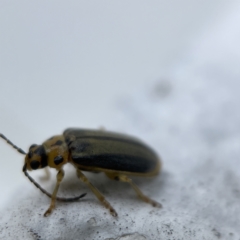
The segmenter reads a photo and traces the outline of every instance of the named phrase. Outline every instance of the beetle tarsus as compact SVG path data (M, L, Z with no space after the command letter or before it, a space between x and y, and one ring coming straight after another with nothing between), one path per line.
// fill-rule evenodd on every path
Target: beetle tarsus
M118 215L116 211L112 208L110 210L110 214L115 217L119 216Z
M49 216L52 212L53 206L51 209L51 207L44 213L44 217L45 217Z
M152 201L152 205L153 207L162 208L162 204L157 202L153 200Z

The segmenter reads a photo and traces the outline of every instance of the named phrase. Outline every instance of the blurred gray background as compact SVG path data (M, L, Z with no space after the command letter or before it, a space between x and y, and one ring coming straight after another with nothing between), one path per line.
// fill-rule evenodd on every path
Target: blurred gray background
M146 212L134 213L146 206L136 201L131 191L127 188L133 200L130 204L123 193L120 203L118 197L114 198L115 193L108 193L107 198L113 199L115 208L137 217L131 227L114 230L110 223L106 225L97 224L82 232L80 236L103 239L117 237L135 232L142 234L148 239L175 239L174 237L181 239L240 239L239 223L240 209L239 127L240 51L240 3L236 1L99 1L9 1L1 0L0 5L0 131L17 145L25 150L33 143L40 143L53 135L60 134L68 127L98 128L103 126L108 130L118 131L141 137L161 155L163 162L163 174L149 185L144 185L143 190L163 203L164 208L151 217L153 222L142 222ZM38 208L37 218L44 220L41 215L49 203L23 176L21 169L23 165L23 157L0 140L0 187L1 191L0 210L21 214L11 207L16 204L16 194L24 199L17 204L23 206L28 191L30 200L41 197L45 202L40 201L31 212L32 217ZM86 218L94 215L93 208L100 213L106 210L96 201L92 201L91 208L86 205ZM13 230L19 221L15 219L15 223L7 230L2 228L1 238ZM127 209L128 203L133 206L135 210ZM2 218L1 223L8 224L6 218ZM88 198L95 200L93 195L88 194ZM151 207L146 205L147 211L151 211ZM112 222L112 218L108 216L107 221ZM100 180L105 181L104 176L100 176ZM110 187L115 188L114 184L110 182ZM67 232L66 238L73 232ZM43 239L49 239L42 233ZM31 239L27 233L24 237ZM84 222L80 216L79 222ZM166 226L171 226L172 232ZM34 228L40 234L40 229ZM64 239L61 234L58 239Z

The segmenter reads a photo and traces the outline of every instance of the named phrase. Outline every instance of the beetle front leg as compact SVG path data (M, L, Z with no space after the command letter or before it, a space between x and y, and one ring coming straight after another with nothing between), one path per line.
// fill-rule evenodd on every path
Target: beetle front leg
M83 182L87 184L88 186L99 200L108 210L109 208L110 213L115 217L117 217L117 213L111 205L105 198L98 189L93 186L92 184L82 172L78 169L77 170L77 174L78 178L80 178Z
M51 198L51 202L50 206L47 211L46 211L44 215L45 217L49 215L55 207L56 196L61 182L64 176L64 172L63 169L60 169L57 174L57 182L55 187Z

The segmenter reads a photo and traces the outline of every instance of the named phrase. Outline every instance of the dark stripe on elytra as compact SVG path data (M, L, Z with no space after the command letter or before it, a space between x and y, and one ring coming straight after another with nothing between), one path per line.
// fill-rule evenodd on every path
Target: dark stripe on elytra
M43 146L42 145L40 146L36 149L35 149L34 153L40 156L41 156L41 168L43 168L47 166L48 164L48 157L45 150Z
M123 138L101 136L83 136L81 137L77 136L75 141L79 140L80 139L97 139L105 141L105 140L108 141L121 142L125 143L139 146L143 148L147 149L155 155L157 154L149 147L143 143L136 140L127 139ZM68 140L68 136L66 136L66 143Z
M116 154L117 155L111 154L104 154L100 155L96 155L80 157L72 155L72 159L74 163L89 167L98 167L100 168L113 170L120 171L126 171L138 173L147 173L153 171L156 167L158 163L158 159L148 159L140 157L130 156L132 155Z

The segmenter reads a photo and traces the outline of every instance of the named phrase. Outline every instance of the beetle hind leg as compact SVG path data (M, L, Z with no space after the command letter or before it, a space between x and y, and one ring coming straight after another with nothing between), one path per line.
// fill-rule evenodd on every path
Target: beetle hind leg
M154 200L150 199L148 196L144 195L137 185L131 179L125 175L117 174L105 173L110 179L119 180L117 181L126 182L130 184L130 185L141 199L145 202L150 204L154 207L157 207L161 208L162 206L162 205Z
M92 191L102 204L108 209L109 209L110 213L115 217L117 217L117 213L111 205L105 198L98 189L93 186L92 184L82 172L78 169L77 170L77 174L78 178L82 180Z

